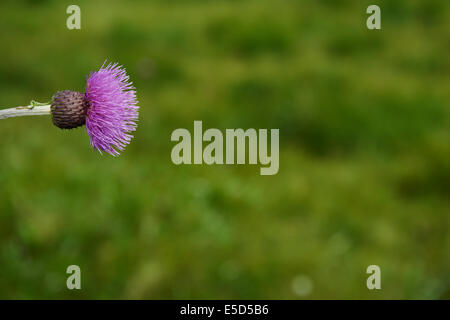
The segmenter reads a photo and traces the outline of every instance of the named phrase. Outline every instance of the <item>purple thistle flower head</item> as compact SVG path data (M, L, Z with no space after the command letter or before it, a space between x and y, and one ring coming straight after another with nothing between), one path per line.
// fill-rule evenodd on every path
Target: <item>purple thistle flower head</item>
M122 151L132 138L131 132L136 130L138 117L138 109L135 89L132 85L126 72L122 67L115 63L104 67L105 63L97 72L91 72L87 78L87 83L85 93L85 98L88 103L88 107L86 113L86 129L90 137L91 146L97 149L101 153L103 151L115 156L119 155L119 151Z

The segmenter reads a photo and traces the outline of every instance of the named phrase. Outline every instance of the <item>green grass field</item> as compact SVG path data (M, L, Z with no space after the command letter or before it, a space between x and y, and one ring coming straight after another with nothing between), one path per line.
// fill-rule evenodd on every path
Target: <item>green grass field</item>
M348 0L144 1L76 1L81 8L82 30L66 29L66 8L72 1L2 1L0 5L0 109L26 104L31 100L48 101L58 89L84 90L86 75L107 61L116 61L126 67L136 88L141 107L139 125L133 141L118 159L92 151L85 128L65 132L53 126L48 116L0 120L0 298L75 298L225 299L396 298L450 299L450 3L442 0L352 1ZM276 176L261 176L257 165L173 165L170 136L175 128L192 129L194 120L202 120L204 128L280 128L280 170ZM366 29L366 6L377 3L381 7L382 29L374 32ZM82 291L66 289L66 267L74 263L82 267ZM381 290L369 291L366 286L366 267L373 264L381 266Z

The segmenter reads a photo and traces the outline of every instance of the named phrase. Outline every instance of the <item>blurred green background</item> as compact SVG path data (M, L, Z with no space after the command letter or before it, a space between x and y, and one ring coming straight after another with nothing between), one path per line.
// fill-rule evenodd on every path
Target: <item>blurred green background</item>
M56 91L64 89L84 90L85 75L101 66L105 59L125 65L136 87L141 106L139 127L132 142L119 158L103 156L91 149L85 128L65 132L51 125L50 117L28 117L0 120L0 298L85 298L218 299L403 298L450 299L450 55L450 2L442 0L353 1L349 0L144 1L2 1L0 5L0 108L27 104L32 99L47 102ZM170 135L175 128L193 128L193 120L203 120L203 128L280 128L280 172L274 176L260 176L259 165L176 166L172 163ZM382 31L371 31L366 28L366 7L372 3L381 6ZM67 290L65 268L72 264L81 266L82 290ZM373 264L381 266L381 290L369 291L366 287L366 267ZM66 7L72 3L81 6L81 30L66 29Z

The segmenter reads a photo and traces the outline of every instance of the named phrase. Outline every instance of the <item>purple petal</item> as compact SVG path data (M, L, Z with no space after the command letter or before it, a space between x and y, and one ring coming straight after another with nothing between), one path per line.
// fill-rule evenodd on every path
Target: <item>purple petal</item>
M90 137L91 145L102 153L103 151L115 156L120 154L133 137L130 132L135 131L137 126L138 114L139 107L137 105L136 92L133 87L126 72L122 67L116 63L107 65L106 67L102 66L99 71L90 73L87 79L87 84L85 92L85 96L89 103L86 120L86 129Z

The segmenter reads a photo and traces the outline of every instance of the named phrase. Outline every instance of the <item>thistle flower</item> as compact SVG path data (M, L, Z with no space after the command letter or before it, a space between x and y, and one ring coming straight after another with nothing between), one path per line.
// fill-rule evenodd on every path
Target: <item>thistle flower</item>
M137 105L136 93L124 68L116 64L103 65L97 72L91 72L87 78L85 93L67 90L57 92L53 97L51 104L44 104L33 101L29 106L0 110L0 119L18 116L51 114L53 124L62 129L70 129L85 125L90 138L91 146L101 153L106 152L114 156L120 155L119 151L123 151L125 147L133 137L130 133L136 130L137 124L139 107Z

